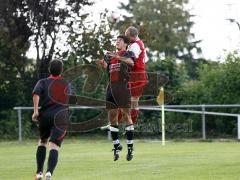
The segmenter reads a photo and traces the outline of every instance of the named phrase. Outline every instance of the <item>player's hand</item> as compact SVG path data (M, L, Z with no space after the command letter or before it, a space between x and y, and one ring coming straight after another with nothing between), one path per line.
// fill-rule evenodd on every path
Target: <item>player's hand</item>
M97 60L94 62L98 65L103 65L104 64L104 60L103 59L101 60Z
M32 116L32 120L33 122L37 122L38 121L39 113L40 112L34 112Z
M105 69L107 67L107 63L102 59L103 60L97 60L94 62L98 65L100 65L104 67Z
M117 57L117 54L112 52L107 52L107 56L112 57L110 58Z

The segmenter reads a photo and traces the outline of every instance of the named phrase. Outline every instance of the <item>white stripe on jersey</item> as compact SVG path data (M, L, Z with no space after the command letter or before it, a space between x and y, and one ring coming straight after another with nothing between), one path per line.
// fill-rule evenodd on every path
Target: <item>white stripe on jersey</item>
M139 46L135 41L134 43L129 45L127 50L130 51L132 51L134 54L137 60L140 54L141 54L141 50Z

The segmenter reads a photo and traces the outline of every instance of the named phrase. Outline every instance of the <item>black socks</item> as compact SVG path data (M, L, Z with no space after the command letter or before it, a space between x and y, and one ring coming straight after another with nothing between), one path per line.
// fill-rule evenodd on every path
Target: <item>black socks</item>
M126 131L126 140L128 148L132 148L133 146L133 135L134 127L131 123L130 125L127 125L125 129Z
M119 130L117 125L111 125L110 128L112 138L113 142L114 148L116 148L120 145L119 136Z
M36 154L37 166L37 173L43 172L44 160L45 162L46 154L46 147L44 146L38 146Z
M52 149L51 151L50 149L48 161L48 165L47 172L51 172L49 173L53 174L53 172L57 164L58 158L58 151L54 149Z

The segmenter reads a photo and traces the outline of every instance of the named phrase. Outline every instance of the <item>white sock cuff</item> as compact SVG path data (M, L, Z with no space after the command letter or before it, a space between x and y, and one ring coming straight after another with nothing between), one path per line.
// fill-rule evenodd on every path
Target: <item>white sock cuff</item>
M114 146L115 144L119 144L120 143L119 139L115 140L113 142Z
M127 131L133 131L134 129L134 125L128 125L130 126L126 126L125 129Z
M110 131L115 132L119 132L119 129L115 127L111 126L110 127Z
M126 140L126 143L129 144L133 144L133 140Z

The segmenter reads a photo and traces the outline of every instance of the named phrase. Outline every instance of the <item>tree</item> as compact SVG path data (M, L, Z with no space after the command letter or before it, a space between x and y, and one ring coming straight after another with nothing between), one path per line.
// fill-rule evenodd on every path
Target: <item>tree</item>
M87 0L67 0L63 1L57 0L35 0L37 1L25 0L20 1L14 0L9 0L5 1L1 1L1 17L7 24L11 24L11 18L21 22L19 23L23 24L23 27L27 27L27 31L25 33L27 37L28 41L30 36L33 41L36 48L36 63L38 75L41 77L45 77L48 72L48 65L49 61L53 58L57 50L56 46L56 42L61 38L62 33L67 32L71 26L73 19L81 17L81 10L83 6L92 4ZM64 4L64 8L60 6Z
M113 43L113 38L112 32L113 24L109 23L107 19L107 11L100 13L100 17L101 21L97 23L92 20L92 21L81 19L81 20L75 22L75 27L78 27L76 28L71 28L68 38L67 43L67 45L71 48L63 53L63 57L67 58L69 63L74 66L78 64L82 64L86 63L88 64L92 61L98 59L102 59L106 50L111 51L115 50Z
M21 5L21 2L10 3L10 1L4 2L0 1L1 5L0 12L1 27L0 32L0 84L1 109L8 109L21 102L23 105L27 98L23 92L29 92L29 88L25 87L25 82L31 81L33 77L29 75L32 70L31 62L25 55L30 45L29 38L32 34L30 29L27 24L27 21L25 17L21 15L17 15L16 11L16 7Z
M198 47L199 40L194 40L194 34L190 31L194 23L189 19L193 16L185 9L185 5L189 2L186 0L130 0L128 5L122 4L121 8L129 12L131 16L125 18L123 22L119 26L127 23L122 27L122 31L130 24L137 26L140 30L140 36L143 40L149 49L151 56L155 55L155 58L168 57L175 57L181 60L185 63L190 76L192 77L196 74L192 70L197 64L197 59L195 59L193 54L194 52L201 53L201 48Z
M206 64L201 65L198 70L199 76L199 80L190 81L183 83L181 88L177 91L176 96L180 104L239 104L240 98L240 94L239 90L240 86L240 81L239 77L240 69L240 58L238 53L232 53L227 55L225 63L213 62ZM236 120L230 117L215 117L211 116L207 118L209 119L207 126L213 132L217 131L223 134L236 134ZM239 114L239 108L226 108L228 109L221 108L220 112L223 112ZM211 111L219 111L219 109L211 108Z

